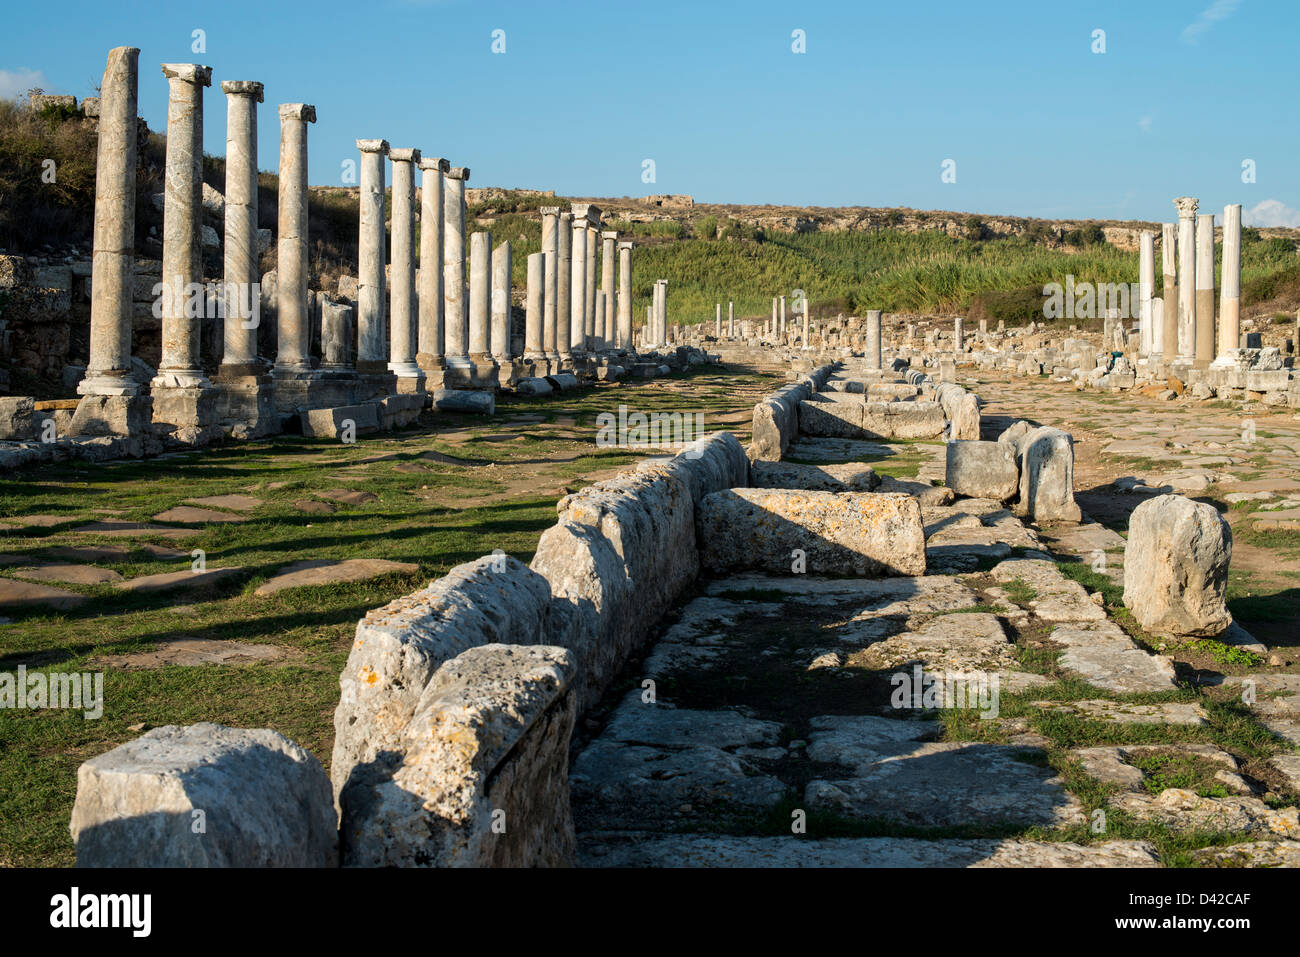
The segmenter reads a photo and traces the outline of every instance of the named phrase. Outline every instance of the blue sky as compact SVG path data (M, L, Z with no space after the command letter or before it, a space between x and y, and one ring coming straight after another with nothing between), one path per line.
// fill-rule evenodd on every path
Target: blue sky
M1172 220L1174 196L1196 195L1204 210L1239 201L1259 224L1300 225L1300 99L1295 93L1300 4L1282 0L1149 0L1099 3L1025 2L671 2L472 2L468 0L371 0L367 3L129 2L65 3L55 18L43 4L11 4L0 41L0 96L40 84L48 91L90 95L113 45L141 47L140 110L155 130L165 127L167 85L160 62L199 62L213 66L215 82L206 99L205 146L210 153L224 152L225 99L216 86L224 79L262 80L268 88L259 123L261 168L275 168L278 138L277 103L313 102L320 118L309 134L311 183L339 183L344 161L356 157L354 139L379 137L472 167L471 185L553 188L562 194L612 196L689 192L702 202L901 206L1050 217ZM206 53L191 52L195 29L205 30ZM940 181L946 159L955 160L956 183ZM645 159L654 160L656 182L641 181ZM505 53L493 53L493 30L504 30ZM793 53L793 31L804 31L806 53ZM1242 183L1245 160L1254 160L1255 183ZM1105 53L1093 53L1095 30L1104 30Z

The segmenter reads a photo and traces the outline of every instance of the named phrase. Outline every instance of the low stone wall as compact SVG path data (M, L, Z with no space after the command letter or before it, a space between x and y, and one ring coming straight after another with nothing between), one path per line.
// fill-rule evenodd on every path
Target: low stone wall
M801 403L825 387L835 367L828 364L815 369L798 381L786 386L767 396L754 406L751 442L748 454L751 461L779 461L799 432L799 410Z
M557 503L558 523L543 534L531 567L499 553L457 567L425 588L372 611L361 620L340 683L331 771L334 808L329 807L331 789L314 758L273 732L220 729L265 749L273 738L309 772L296 779L282 772L272 776L225 744L197 756L179 744L207 725L153 732L82 765L73 830L80 864L111 866L154 859L217 866L248 866L292 862L302 865L409 866L549 866L573 863L574 843L568 800L568 749L574 720L597 700L699 573L696 510L709 495L749 483L749 460L730 432L702 438L671 458L646 460L633 470L583 489ZM222 844L221 853L196 854L167 830L132 824L155 813L175 817L190 805L173 799L165 775L183 778L192 765L214 780L238 774L239 789L202 791L206 812L235 816L246 806L273 808L283 823ZM307 812L329 819L328 843L302 847ZM124 769L110 780L99 768Z

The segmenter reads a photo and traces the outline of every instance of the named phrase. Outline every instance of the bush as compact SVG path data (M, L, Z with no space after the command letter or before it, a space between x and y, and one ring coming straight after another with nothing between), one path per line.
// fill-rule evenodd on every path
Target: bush
M964 227L964 235L966 239L973 241L983 240L986 236L988 231L986 226L980 217L970 216L965 220Z
M1067 231L1063 237L1066 244L1081 248L1104 244L1106 242L1104 232L1101 227L1095 224L1089 224L1077 229Z
M37 113L11 101L0 101L0 244L22 251L48 243L85 242L92 234L97 138L91 124L75 112L52 104Z
M694 233L697 238L708 240L716 239L718 228L718 217L711 215L699 219L694 226Z

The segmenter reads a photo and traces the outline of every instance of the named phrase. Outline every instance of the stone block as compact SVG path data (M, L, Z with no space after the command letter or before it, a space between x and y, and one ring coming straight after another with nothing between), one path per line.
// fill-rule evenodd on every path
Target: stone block
M1160 635L1185 636L1218 636L1233 622L1225 603L1227 575L1232 549L1232 536L1228 524L1213 506L1175 495L1163 495L1141 503L1130 516L1124 563L1124 602L1144 629Z

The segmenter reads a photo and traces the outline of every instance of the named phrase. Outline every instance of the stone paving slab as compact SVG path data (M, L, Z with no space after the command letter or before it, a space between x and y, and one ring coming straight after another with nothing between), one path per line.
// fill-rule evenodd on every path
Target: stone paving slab
M1031 558L1014 558L1001 563L990 572L994 580L1005 583L1019 579L1035 590L1036 596L1028 602L1028 606L1039 618L1049 622L1092 622L1105 620L1105 610L1093 600L1081 585L1065 577L1058 569L1054 561Z
M1221 847L1210 847L1196 851L1192 855L1199 864L1218 867L1238 867L1295 868L1300 867L1300 841L1293 840L1275 841L1252 841Z
M1139 647L1112 621L1057 625L1049 636L1052 641L1066 649L1059 660L1060 667L1075 673L1097 687L1118 693L1169 691L1177 688L1173 663L1167 656L1149 654Z
M285 650L275 645L246 643L226 640L190 638L176 638L159 643L157 649L104 657L103 665L124 669L146 669L167 666L189 666L216 665L247 661L273 661L284 657Z
M157 537L172 539L182 539L201 534L202 529L180 528L131 521L107 519L80 526L71 530L73 533L132 538Z
M120 590L141 593L157 592L178 588L198 588L213 585L242 571L241 567L214 568L196 572L189 568L179 571L141 576L116 583L114 587Z
M212 509L181 505L166 510L152 517L156 521L186 524L231 523L241 523L250 520L246 515Z
M745 837L714 835L662 835L640 832L597 832L578 835L578 865L583 867L656 868L704 867L915 867L919 868L1128 867L1151 867L1159 864L1153 845L1138 841L1110 841L1089 845L1005 839L927 840L908 838L837 838L816 840L805 837ZM1289 859L1300 858L1300 844Z
M21 609L47 607L63 610L74 608L89 600L88 596L47 585L25 582L7 578L0 578L0 608L11 609Z
M419 564L377 559L348 559L343 561L310 560L294 563L278 570L275 575L256 589L255 595L268 595L290 588L362 581L394 573L413 573L419 570Z
M262 504L263 500L252 496L236 493L189 499L187 501L199 506L240 511L249 511Z
M120 581L122 577L118 572L90 565L72 564L45 564L43 565L17 568L12 571L17 576L31 580L89 585Z
M1111 806L1121 809L1139 819L1158 822L1177 832L1224 830L1247 835L1270 836L1291 839L1300 838L1300 817L1295 807L1273 810L1257 798L1245 796L1203 797L1188 789L1170 788L1155 796L1140 792L1127 792L1112 796L1109 801Z
M1044 710L1067 712L1090 720L1121 724L1173 724L1189 726L1202 726L1208 723L1204 709L1195 703L1129 704L1100 699L1070 702L1036 701L1033 705Z

